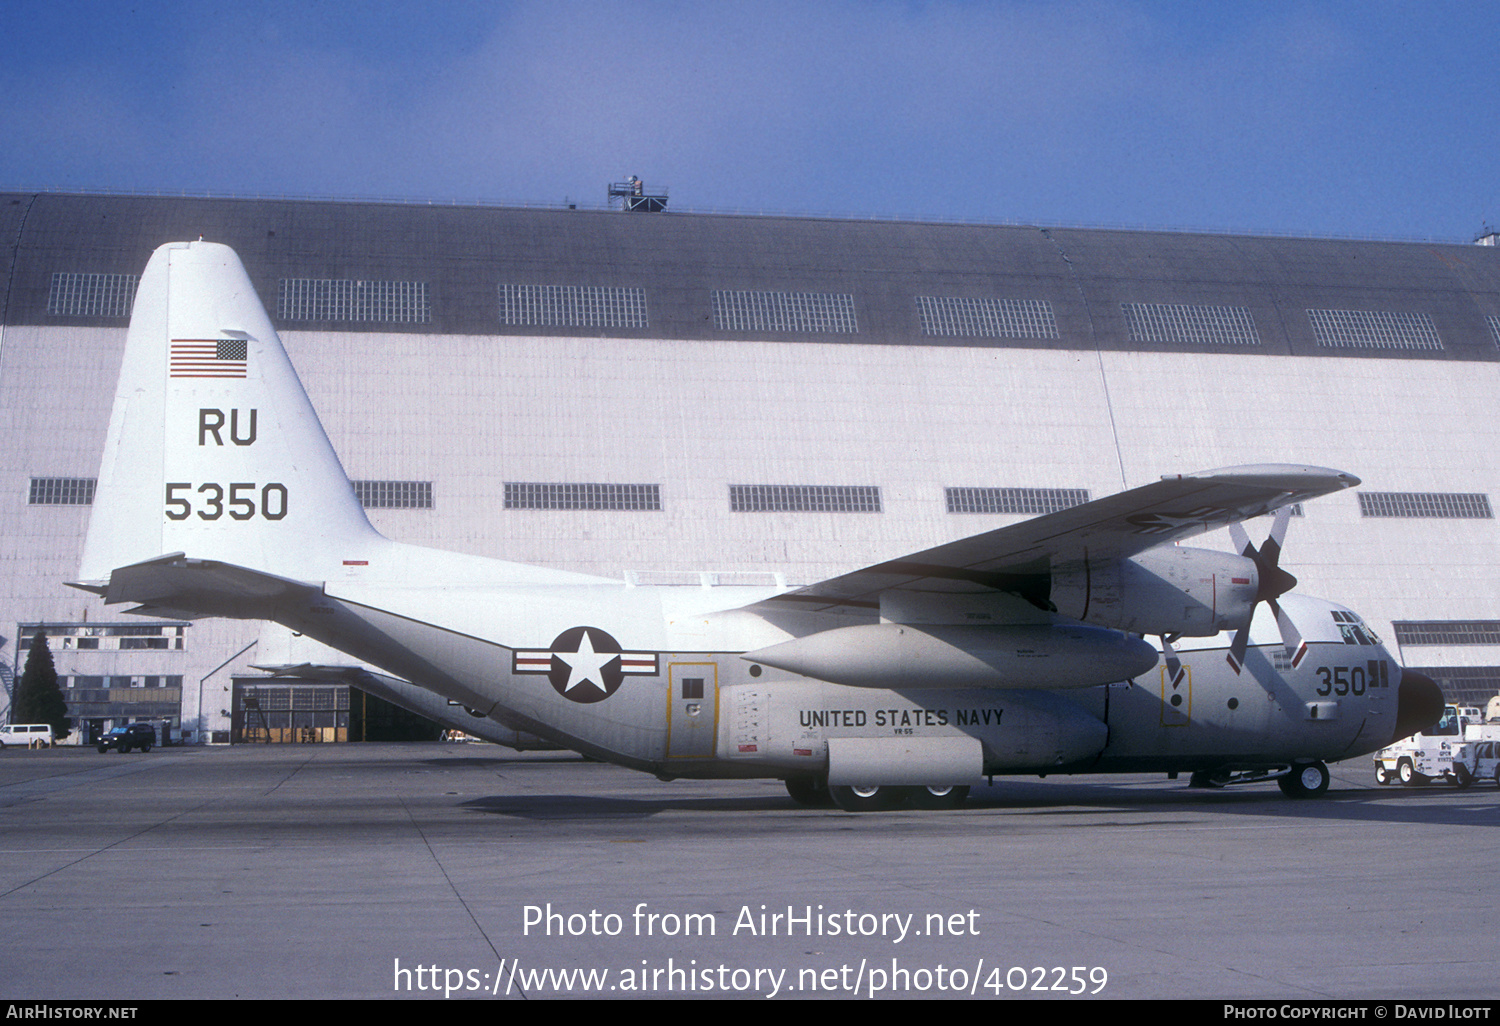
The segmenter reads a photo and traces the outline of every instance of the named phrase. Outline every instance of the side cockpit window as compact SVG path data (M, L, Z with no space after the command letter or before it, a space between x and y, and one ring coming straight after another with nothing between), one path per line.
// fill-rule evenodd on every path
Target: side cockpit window
M1380 638L1361 619L1357 614L1347 610L1333 610L1332 616L1339 629L1343 642L1350 645L1380 645Z

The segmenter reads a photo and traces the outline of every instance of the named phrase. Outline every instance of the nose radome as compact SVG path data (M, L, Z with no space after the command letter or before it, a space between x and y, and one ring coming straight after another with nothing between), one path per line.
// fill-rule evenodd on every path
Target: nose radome
M1398 687L1397 720L1392 742L1402 739L1416 733L1437 722L1442 717L1445 701L1441 688L1428 676L1410 669L1404 669Z

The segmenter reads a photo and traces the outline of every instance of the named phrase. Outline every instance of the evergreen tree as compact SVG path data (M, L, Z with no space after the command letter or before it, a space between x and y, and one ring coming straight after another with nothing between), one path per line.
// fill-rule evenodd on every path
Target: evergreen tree
M67 706L60 689L52 655L44 632L39 629L34 636L26 661L22 677L15 690L12 701L11 723L46 723L51 726L53 736L59 738L67 734L72 722L67 716Z

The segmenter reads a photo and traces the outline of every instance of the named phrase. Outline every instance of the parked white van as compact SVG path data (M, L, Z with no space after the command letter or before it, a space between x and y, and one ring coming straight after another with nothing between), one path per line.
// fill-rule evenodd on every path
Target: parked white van
M28 747L35 745L45 747L53 744L50 724L42 724L20 724L0 725L0 748L13 746Z

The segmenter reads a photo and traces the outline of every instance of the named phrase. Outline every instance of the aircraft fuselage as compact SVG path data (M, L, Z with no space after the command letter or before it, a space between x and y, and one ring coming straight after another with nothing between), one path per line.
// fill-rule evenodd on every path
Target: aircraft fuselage
M1394 735L1400 666L1366 631L1342 632L1334 614L1358 621L1342 607L1301 596L1289 600L1307 643L1294 667L1277 643L1255 645L1238 674L1226 660L1228 634L1179 643L1177 675L1164 660L1131 680L1065 689L958 687L889 689L845 686L800 676L745 659L742 653L788 635L780 628L750 615L733 629L743 648L720 652L677 644L720 616L712 606L741 607L754 590L586 586L543 589L454 590L439 608L421 612L402 603L403 595L431 597L418 589L340 588L331 582L312 602L286 602L271 615L286 626L404 677L515 729L528 731L590 755L667 777L838 776L839 745L851 743L888 768L876 783L904 783L889 777L930 774L925 783L958 783L982 774L1248 770L1346 758L1380 748ZM571 623L579 608L590 608L591 624ZM951 741L973 742L955 755Z

